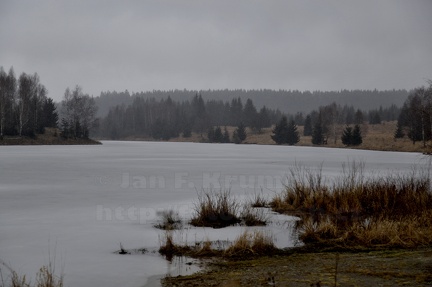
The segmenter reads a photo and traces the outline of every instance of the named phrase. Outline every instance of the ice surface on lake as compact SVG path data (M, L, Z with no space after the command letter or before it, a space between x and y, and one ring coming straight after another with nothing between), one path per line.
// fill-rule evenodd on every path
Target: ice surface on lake
M366 171L385 173L391 170L409 173L414 165L427 165L423 155L415 153L381 152L344 149L274 146L182 143L137 142L105 142L100 146L0 146L0 259L21 274L34 275L42 265L48 263L48 252L55 253L57 270L64 268L66 286L143 286L150 276L167 273L169 266L167 262L156 254L122 256L114 253L119 247L120 241L126 249L145 248L157 250L162 232L152 227L157 220L156 211L173 208L184 218L191 217L191 207L196 200L198 192L204 187L218 189L231 188L232 194L246 199L261 190L270 195L283 189L282 183L290 168L297 163L312 167L323 165L323 173L330 176L339 174L342 162L355 160L364 162ZM190 242L207 238L224 240L235 238L242 230L231 228L215 230L199 228L192 228L179 236ZM293 243L289 240L284 241L282 227L272 227L279 246Z

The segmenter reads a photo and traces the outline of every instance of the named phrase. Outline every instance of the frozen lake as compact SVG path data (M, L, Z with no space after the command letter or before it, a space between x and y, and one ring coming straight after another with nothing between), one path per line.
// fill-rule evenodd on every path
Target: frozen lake
M245 197L261 190L270 195L283 189L282 182L291 167L297 163L305 166L318 167L322 162L324 174L330 176L339 175L344 161L364 161L366 172L383 173L390 171L409 172L414 165L421 166L428 164L422 154L414 153L382 152L324 148L218 144L139 142L114 142L106 141L100 146L0 146L0 260L14 268L18 273L33 276L43 264L47 264L49 249L52 257L55 249L57 270L63 266L65 275L65 286L124 286L137 287L145 285L149 276L166 274L170 267L165 260L156 254L122 256L114 253L119 247L120 241L126 249L141 248L157 250L162 232L152 227L155 223L157 210L176 209L185 219L191 215L191 207L197 198L197 192L203 188L230 188L234 195ZM197 228L188 231L188 242L216 236L231 240L236 234L230 231L223 232ZM289 244L289 242L279 241L278 245ZM0 265L4 275L6 270Z

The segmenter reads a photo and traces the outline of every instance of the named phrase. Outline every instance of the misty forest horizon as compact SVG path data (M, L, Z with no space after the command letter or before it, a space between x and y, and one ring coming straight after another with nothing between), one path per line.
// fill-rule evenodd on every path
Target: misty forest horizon
M23 72L17 80L12 66L7 74L1 66L0 75L0 128L2 136L15 135L33 137L44 132L45 127L60 128L62 138L89 138L90 134L99 138L110 139L122 139L134 137L164 140L181 136L188 138L193 132L206 135L208 141L241 143L246 136L239 140L238 133L245 133L243 129L247 127L254 133L261 133L262 129L276 125L282 120L290 119L291 129L296 133L296 125L304 126L304 136L313 135L319 130L319 140L312 140L313 144L324 145L331 136L335 125L346 125L349 131L348 125L378 124L384 121L398 121L399 134L395 137L403 137L406 133L412 142L431 139L430 122L422 118L414 119L415 111L421 109L430 114L431 88L419 88L411 90L356 90L322 91L275 90L266 89L258 90L209 90L203 91L181 90L142 92L130 94L127 89L123 92L101 92L99 97L88 96L78 84L74 89L66 88L62 102L56 104L48 96L48 91L41 82L37 73L30 75ZM237 127L235 133L230 136L225 128L223 136L221 127ZM423 97L419 104L425 107L415 107L416 97ZM288 141L295 145L300 135L294 134L295 141ZM410 129L404 133L402 127ZM334 133L334 141L339 136ZM274 140L279 144L285 141Z

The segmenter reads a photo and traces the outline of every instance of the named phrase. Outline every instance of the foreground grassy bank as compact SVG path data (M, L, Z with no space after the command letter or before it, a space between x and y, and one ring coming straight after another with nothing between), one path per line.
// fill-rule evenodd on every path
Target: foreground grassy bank
M428 171L414 171L408 175L388 175L383 177L365 178L363 174L362 164L354 163L346 167L343 174L329 185L323 177L320 169L312 170L301 167L293 169L289 178L289 182L284 192L274 197L271 202L272 208L277 212L296 215L301 218L297 226L299 237L306 244L311 243L325 246L350 247L405 247L432 246L432 195L429 175Z
M393 250L358 252L354 253L348 252L341 253L337 252L322 252L306 253L298 252L287 255L268 257L262 257L250 260L228 260L216 259L211 263L209 263L206 271L198 274L180 277L167 277L162 280L162 284L167 287L176 286L224 286L228 287L245 286L289 286L298 287L321 286L432 286L432 248L423 248L415 250Z
M36 135L37 136L33 138L27 137L5 137L0 140L0 145L93 145L102 144L99 141L91 139L85 139L81 138L73 139L63 139L59 134L59 130L51 128L47 128L44 134L40 134Z
M186 277L164 279L164 286L264 286L268 284L277 286L432 286L432 275L432 198L429 171L415 171L407 175L389 175L381 177L366 178L363 173L363 164L352 162L344 167L344 172L337 178L329 182L323 177L320 168L312 170L300 166L292 169L287 186L283 192L265 200L259 196L253 205L270 206L274 211L299 217L295 229L296 233L304 245L298 248L282 249L275 248L270 236L260 233L245 233L240 236L225 250L213 250L210 241L190 248L176 245L169 236L161 248L161 253L166 254L173 251L175 255L185 255L197 257L209 256L216 258L205 273ZM208 210L211 205L208 201L201 201L196 211L198 217L203 214L202 209ZM232 212L225 216L212 216L213 220L233 219ZM214 211L204 213L215 215ZM233 199L227 198L230 203Z

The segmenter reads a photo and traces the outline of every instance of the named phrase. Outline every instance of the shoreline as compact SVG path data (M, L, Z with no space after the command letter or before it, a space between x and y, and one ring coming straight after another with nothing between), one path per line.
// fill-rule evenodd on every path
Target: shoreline
M61 145L102 145L102 142L92 139L66 139L56 138L47 140L46 138L38 139L39 138L34 139L24 137L20 138L5 138L0 141L0 146L38 146Z
M145 285L142 286L145 287L163 287L162 283L161 283L164 277L165 279L166 275L154 275L149 277L148 277L147 281Z
M336 149L359 150L367 151L386 152L416 153L427 155L432 155L429 149L422 150L416 149L411 150L397 149L377 149L366 147L359 146L357 147L335 146L333 145L309 145L305 144L287 145L280 145L269 143L263 143L245 142L240 144L230 143L212 143L200 141L196 141L190 140L191 141L184 140L180 140L172 139L167 141L150 139L134 139L126 138L124 139L98 139L95 141L104 142L102 141L115 142L135 142L164 143L185 143L208 144L217 144L224 145L229 144L242 146L243 145L271 146L286 147L294 147L317 148Z
M265 256L253 259L223 260L216 258L202 272L186 276L170 277L161 278L161 286L165 287L178 286L228 286L232 287L243 286L269 286L272 282L278 286L335 286L335 280L338 286L402 286L430 286L432 279L430 271L432 267L432 247L427 247L411 249L393 249L354 251L328 251L318 250L306 253L294 252L292 254L269 257Z
M295 146L333 148L337 148L357 150L385 151L404 152L414 152L426 154L431 153L432 146L430 142L426 142L425 148L422 142L416 142L414 145L411 140L406 136L401 139L394 139L394 131L398 122L395 121L391 122L384 122L374 125L365 125L363 135L363 143L358 146L347 146L343 145L339 136L335 139L329 137L328 144L322 145L312 145L312 136L300 136L300 141ZM204 143L208 143L206 134L191 133L192 135L186 138L181 136L164 141L155 139L148 137L127 137L120 139L109 139L97 138L97 140L123 141L168 142L181 142ZM272 128L265 128L259 133L254 133L248 127L246 140L239 145L277 145L271 138L272 132ZM236 127L226 127L231 135ZM298 132L303 135L303 126L298 126ZM290 146L288 145L280 145L283 146Z

